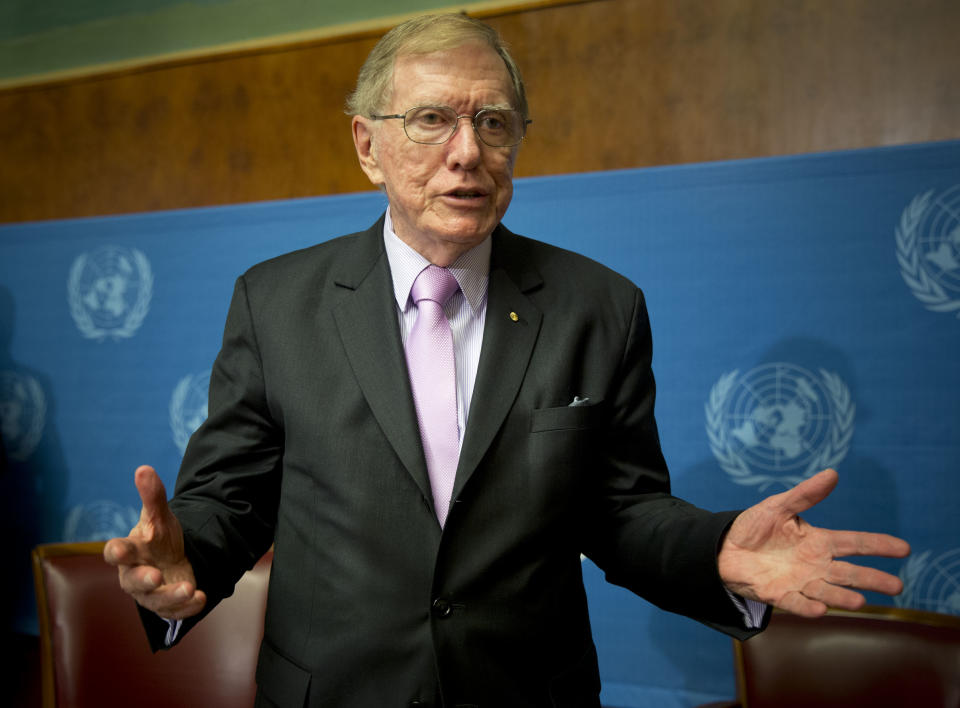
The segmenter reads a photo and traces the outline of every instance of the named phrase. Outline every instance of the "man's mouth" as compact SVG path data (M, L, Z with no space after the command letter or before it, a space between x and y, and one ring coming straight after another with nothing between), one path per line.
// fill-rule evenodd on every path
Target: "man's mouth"
M463 189L465 190L454 190L447 193L448 196L460 199L470 199L481 198L485 196L484 192L476 190Z

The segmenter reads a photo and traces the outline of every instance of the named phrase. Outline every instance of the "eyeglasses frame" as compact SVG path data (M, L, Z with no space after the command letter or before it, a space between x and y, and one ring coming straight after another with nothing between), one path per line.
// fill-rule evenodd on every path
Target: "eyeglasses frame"
M439 143L418 141L412 138L406 130L406 115L413 111L424 108L444 108L456 113L456 111L448 106L421 105L412 107L403 113L399 114L373 114L369 116L372 120L402 119L404 133L408 139L417 144L428 145L441 145L453 138L457 131L462 118L469 118L474 131L478 139L487 146L496 148L505 147L514 147L522 142L525 137L527 127L532 123L532 119L523 119L522 133L518 141L509 145L492 145L484 140L476 124L477 117L486 111L507 110L520 114L516 109L508 108L482 108L475 114L456 114L455 127L448 137Z

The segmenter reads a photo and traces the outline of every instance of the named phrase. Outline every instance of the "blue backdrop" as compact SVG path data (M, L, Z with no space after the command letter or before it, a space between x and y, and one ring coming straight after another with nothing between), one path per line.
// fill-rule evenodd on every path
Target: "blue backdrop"
M807 516L814 524L888 531L908 538L915 550L910 560L877 562L906 580L900 605L960 614L960 517L957 512L960 445L960 142L897 148L519 180L505 223L513 230L584 253L622 272L644 288L652 318L659 394L657 414L676 493L710 509L743 508L829 464L841 470L841 484L833 496ZM282 202L0 227L0 423L7 467L0 474L4 537L14 541L14 605L7 624L18 631L36 631L27 550L38 542L102 538L125 533L136 521L138 502L131 475L137 464L152 463L172 488L185 440L205 415L207 375L217 350L234 278L254 262L370 225L386 205L382 195L371 193ZM605 582L589 561L584 568L608 705L683 706L734 695L730 641L690 621L663 613Z

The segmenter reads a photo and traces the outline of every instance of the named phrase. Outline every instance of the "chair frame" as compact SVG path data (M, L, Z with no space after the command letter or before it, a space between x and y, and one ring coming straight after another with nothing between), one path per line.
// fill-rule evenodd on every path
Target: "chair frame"
M832 609L828 611L827 616L861 618L894 622L902 622L960 631L960 617L928 611L897 607L868 605L858 610L846 610ZM743 641L733 640L734 662L736 674L737 702L729 705L750 708L746 695L746 672L744 664L744 656ZM785 611L774 609L774 615L787 615Z
M102 541L91 542L61 543L40 545L34 548L31 553L35 590L36 594L40 637L41 675L41 690L42 704L44 708L56 708L56 692L51 622L43 568L44 559L65 556L88 555L102 555L106 543Z

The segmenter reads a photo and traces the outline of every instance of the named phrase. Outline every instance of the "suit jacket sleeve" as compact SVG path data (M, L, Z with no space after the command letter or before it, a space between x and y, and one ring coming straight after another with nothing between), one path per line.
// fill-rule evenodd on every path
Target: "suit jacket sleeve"
M738 512L711 513L670 495L670 478L662 456L654 415L655 385L651 368L651 333L643 295L637 290L617 376L610 395L608 424L601 435L599 447L604 467L589 533L587 554L604 570L608 581L628 588L664 609L683 614L742 639L756 632L745 629L742 615L730 600L719 577L716 558L723 536Z
M207 419L191 440L186 451L170 506L184 529L186 554L193 567L198 587L207 594L208 602L201 614L185 620L177 637L177 642L224 598L232 594L234 586L245 571L252 567L271 545L276 518L280 479L279 469L283 449L282 434L271 415L259 361L257 334L251 321L245 281L243 277L237 280L224 331L223 344L211 373ZM165 648L166 622L146 611L140 611L153 650Z

